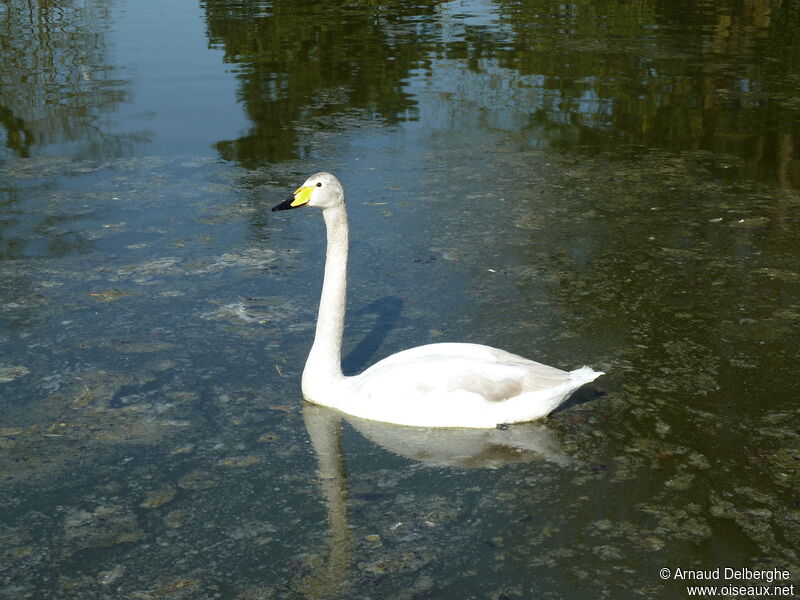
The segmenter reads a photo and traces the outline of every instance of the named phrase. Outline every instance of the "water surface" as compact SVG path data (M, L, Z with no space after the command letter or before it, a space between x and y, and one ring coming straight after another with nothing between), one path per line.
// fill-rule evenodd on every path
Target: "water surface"
M797 582L800 545L800 411L791 374L799 358L800 300L799 13L791 2L720 3L487 1L334 3L292 2L12 2L0 9L0 415L0 598L686 598L685 582L660 579L660 568L784 570ZM298 382L314 328L324 248L323 224L313 210L273 214L268 209L318 169L336 172L347 188L352 244L345 368L353 371L414 344L453 340L492 344L567 369L587 363L608 373L546 421L477 436L375 427L302 405Z

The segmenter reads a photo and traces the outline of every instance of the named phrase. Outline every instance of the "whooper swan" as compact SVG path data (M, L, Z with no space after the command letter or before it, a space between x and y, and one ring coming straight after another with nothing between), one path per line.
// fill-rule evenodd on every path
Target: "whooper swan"
M356 376L344 376L341 369L341 348L346 302L346 272L348 248L348 223L342 186L336 177L326 172L313 174L287 201L273 207L273 211L309 206L321 208L327 231L327 254L315 337L302 376L302 391L306 400L364 419L400 425L430 427L493 428L502 424L531 421L546 416L580 387L603 374L585 366L569 372L535 362L499 349L470 343L435 343L399 352L380 361Z

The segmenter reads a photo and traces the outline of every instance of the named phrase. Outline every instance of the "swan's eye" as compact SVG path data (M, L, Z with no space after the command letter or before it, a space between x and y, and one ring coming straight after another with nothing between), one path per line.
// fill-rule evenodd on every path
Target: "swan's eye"
M320 183L319 181L316 185L317 187L321 187L322 185L321 181Z

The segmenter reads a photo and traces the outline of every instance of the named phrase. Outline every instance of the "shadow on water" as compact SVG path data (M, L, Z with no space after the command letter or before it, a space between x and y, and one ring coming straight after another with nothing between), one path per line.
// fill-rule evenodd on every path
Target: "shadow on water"
M345 375L353 375L362 371L374 362L374 358L380 349L386 337L396 324L401 314L403 302L399 297L387 297L378 299L352 314L353 318L362 318L366 315L377 315L376 320L371 330L342 360L342 368Z
M573 408L591 404L593 402L605 396L605 392L597 389L597 381L591 386L585 386L579 389L563 403L554 410L550 415L556 415Z

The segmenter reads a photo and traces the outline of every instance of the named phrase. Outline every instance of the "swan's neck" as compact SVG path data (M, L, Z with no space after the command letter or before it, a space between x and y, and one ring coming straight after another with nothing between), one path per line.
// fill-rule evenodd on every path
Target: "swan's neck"
M327 249L324 275L315 338L304 369L302 383L303 393L307 399L323 404L325 392L334 384L343 379L341 368L341 348L346 301L346 274L348 247L348 227L346 210L343 204L339 206L324 209L323 214L327 232Z

